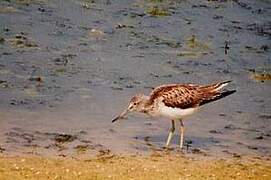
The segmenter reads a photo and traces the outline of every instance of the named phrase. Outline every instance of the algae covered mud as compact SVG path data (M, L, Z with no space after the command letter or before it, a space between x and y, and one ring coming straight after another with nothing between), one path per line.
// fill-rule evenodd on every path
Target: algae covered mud
M74 157L81 156L85 157L119 153L128 154L149 154L154 151L161 151L167 136L170 121L163 119L154 120L135 114L117 124L111 124L111 119L126 106L131 96L139 92L148 93L157 85L168 83L181 83L190 82L204 84L224 80L233 80L230 89L237 89L236 93L218 102L209 105L193 116L184 121L186 128L186 147L183 152L189 156L195 154L212 158L253 156L259 158L271 158L271 100L270 96L271 86L270 82L271 42L271 3L267 0L190 1L152 0L135 0L131 1L109 0L100 1L74 0L2 0L0 6L0 153L5 155L26 154L47 156ZM176 136L173 142L173 152L178 153L178 141Z

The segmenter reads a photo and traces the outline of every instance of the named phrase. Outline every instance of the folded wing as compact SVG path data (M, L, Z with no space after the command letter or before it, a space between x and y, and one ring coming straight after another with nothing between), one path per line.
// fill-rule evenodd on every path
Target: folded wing
M157 98L161 98L163 103L167 106L170 107L174 107L181 108L183 109L196 107L219 99L233 93L226 93L225 95L225 92L220 93L219 90L225 86L226 84L227 86L228 81L226 82L221 82L205 86L196 85L192 84L175 84L160 86L154 89L150 95L150 101L152 102Z

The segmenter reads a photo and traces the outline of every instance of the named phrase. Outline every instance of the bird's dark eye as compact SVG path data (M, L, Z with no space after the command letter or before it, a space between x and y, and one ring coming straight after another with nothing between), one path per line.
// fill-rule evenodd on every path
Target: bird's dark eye
M132 104L134 105L138 104L136 103Z

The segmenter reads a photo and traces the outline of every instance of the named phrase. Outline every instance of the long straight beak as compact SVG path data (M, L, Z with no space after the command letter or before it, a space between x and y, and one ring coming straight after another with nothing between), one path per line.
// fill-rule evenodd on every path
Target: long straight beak
M128 113L128 109L127 109L124 111L118 116L112 120L112 124L113 123L118 120L121 119L123 119L126 114Z

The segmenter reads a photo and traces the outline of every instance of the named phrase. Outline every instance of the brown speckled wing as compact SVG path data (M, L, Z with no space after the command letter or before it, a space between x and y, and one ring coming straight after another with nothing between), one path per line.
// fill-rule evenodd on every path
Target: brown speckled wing
M200 105L203 101L210 100L220 94L212 88L204 88L204 86L195 85L189 84L173 84L171 85L167 85L158 87L154 89L150 96L150 101L152 102L157 98L161 97L166 106L172 107L183 108L181 109L196 107Z

